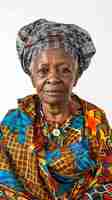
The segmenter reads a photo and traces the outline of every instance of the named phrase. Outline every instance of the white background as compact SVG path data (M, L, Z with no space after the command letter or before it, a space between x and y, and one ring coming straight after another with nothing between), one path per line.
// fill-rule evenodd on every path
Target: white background
M50 20L55 20L61 22L69 23L73 23L83 27L88 30L92 37L96 47L97 52L93 59L89 68L83 75L79 81L76 88L74 90L79 96L99 106L104 109L107 115L108 120L112 125L112 91L111 87L112 83L112 54L112 0L46 0L10 0L12 1L4 0L0 0L0 121L9 109L16 107L16 99L32 93L34 92L29 78L23 72L17 57L15 43L17 31L23 26L34 20L41 18L46 18Z

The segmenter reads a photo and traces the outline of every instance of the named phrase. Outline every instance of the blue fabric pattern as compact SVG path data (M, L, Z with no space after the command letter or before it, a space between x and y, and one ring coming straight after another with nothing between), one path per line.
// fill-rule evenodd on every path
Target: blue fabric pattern
M9 127L11 135L12 134L15 132L16 129L19 133L18 136L18 141L20 144L24 144L26 139L26 135L25 137L27 127L32 124L32 120L29 116L22 112L18 109L14 111L8 114L7 114L2 123L4 125ZM0 135L1 137L3 136L1 135Z
M60 149L56 149L55 151L51 152L50 151L46 152L46 157L45 160L46 158L48 165L50 163L51 164L55 158L56 159L57 159L61 157L61 153Z
M20 180L16 180L18 179L14 176L14 174L9 171L1 170L0 171L0 184L2 184L12 188L16 190L17 191L24 191L24 187Z
M84 116L82 115L80 115L76 117L72 120L72 122L70 126L72 128L80 129L83 128L84 122Z
M74 153L76 158L77 168L81 171L86 170L86 169L94 167L96 165L96 161L95 161L90 158L89 151L88 147L89 147L88 141L87 139L83 139L82 141L72 144L69 145L70 150Z

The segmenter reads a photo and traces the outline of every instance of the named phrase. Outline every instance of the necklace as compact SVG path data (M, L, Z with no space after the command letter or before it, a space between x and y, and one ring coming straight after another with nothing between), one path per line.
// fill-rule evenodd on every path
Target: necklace
M54 124L54 122L52 126L50 125L49 124L45 117L44 112L43 114L42 106L40 111L41 117L41 119L43 123L42 122L43 126L42 127L43 131L43 135L48 138L48 139L51 143L55 143L60 146L63 146L64 138L67 132L70 127L73 116L71 115L68 117L64 123L60 125L59 123Z
M84 116L82 110L79 114L79 111L76 115L72 115L62 124L57 123L52 125L52 127L51 127L46 119L42 109L40 106L39 113L39 119L38 123L34 123L34 143L33 152L37 152L41 151L43 147L47 150L51 150L51 151L57 147L58 148L63 147L64 143L65 144L68 137L68 134L71 139L73 135L73 138L75 138L71 140L76 140L76 137L79 137L81 134L81 129L83 128L84 124ZM82 137L81 135L80 139ZM71 134L72 136L70 136Z
M39 109L39 120L40 120L38 124L37 125L37 130L35 129L38 134L35 139L35 141L37 141L36 143L41 143L43 144L39 146L41 146L45 145L45 149L47 145L47 150L48 148L48 146L54 146L55 149L56 145L58 147L62 147L64 144L64 140L66 143L66 139L68 136L68 134L81 134L81 130L84 124L84 118L82 110L75 112L75 114L74 115L73 109L70 109L71 113L70 111L71 114L65 121L63 124L59 123L52 122L54 123L51 125L48 120L47 120L43 111L42 104L40 104ZM39 138L44 138L42 139L43 143L39 142ZM38 141L36 139L38 137ZM37 135L36 133L35 135Z
M52 134L57 137L60 136L61 132L59 128L58 129L58 124L56 124L56 128L53 129Z

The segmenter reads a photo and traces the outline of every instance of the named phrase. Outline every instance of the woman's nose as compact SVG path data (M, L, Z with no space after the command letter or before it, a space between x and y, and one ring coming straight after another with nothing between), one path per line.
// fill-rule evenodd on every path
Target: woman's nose
M49 72L48 77L48 81L51 83L56 83L60 82L59 74L58 73L56 69L53 69Z

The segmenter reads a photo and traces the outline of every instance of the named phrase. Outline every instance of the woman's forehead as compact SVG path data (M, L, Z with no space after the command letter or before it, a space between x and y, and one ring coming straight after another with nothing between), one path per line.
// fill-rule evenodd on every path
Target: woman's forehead
M38 63L43 62L47 62L47 63L55 61L53 62L73 62L73 56L69 54L71 53L65 51L64 49L58 48L48 48L50 49L45 49L40 52L39 54L35 55L33 61L40 62Z

